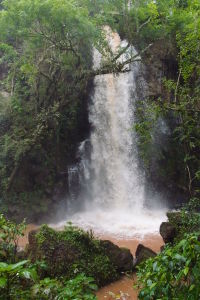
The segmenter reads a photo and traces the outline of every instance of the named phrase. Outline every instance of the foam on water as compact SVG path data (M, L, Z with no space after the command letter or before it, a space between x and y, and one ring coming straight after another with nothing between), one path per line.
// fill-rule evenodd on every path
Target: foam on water
M107 211L99 208L95 210L88 210L84 212L80 212L67 217L66 221L56 225L59 227L63 227L68 222L72 222L73 225L77 226L86 230L93 230L96 236L111 236L118 239L122 239L143 238L147 235L152 234L159 234L159 227L162 221L166 219L165 213L163 209L154 211L145 209L142 213L138 214L133 211L121 210L113 210Z

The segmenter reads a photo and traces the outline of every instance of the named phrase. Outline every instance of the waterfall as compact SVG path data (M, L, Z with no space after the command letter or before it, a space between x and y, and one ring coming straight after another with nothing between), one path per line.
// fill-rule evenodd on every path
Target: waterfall
M145 203L144 180L143 175L138 166L137 139L134 131L135 113L135 106L137 101L141 101L145 96L146 85L141 70L141 62L137 61L130 65L127 73L99 75L94 79L94 92L90 102L89 111L89 118L92 128L90 139L80 144L79 151L79 155L81 159L80 166L80 181L82 184L82 192L80 195L80 200L83 211L75 213L74 215L69 217L72 222L85 228L91 228L102 234L107 233L116 234L120 236L132 235L138 233L144 233L158 230L161 218L159 212L153 213L145 209ZM122 47L126 47L127 43L123 41L121 42L119 35L106 28L107 35L110 46L114 53ZM98 51L94 50L94 68L99 68L102 58ZM126 59L132 54L136 54L136 50L132 47L120 57L121 62Z
M136 139L133 128L134 122L134 110L135 102L138 98L137 91L136 79L139 75L140 63L137 62L131 66L130 72L118 74L119 75L109 74L96 76L94 82L95 90L90 107L90 121L93 126L90 140L92 145L91 162L91 167L94 177L91 181L92 197L95 204L105 205L109 208L127 209L132 208L137 211L142 209L144 202L144 190L142 177L138 170L137 159ZM110 43L113 51L116 51L120 46L125 47L126 43L120 41L119 34L110 32ZM97 51L94 52L94 67L99 60ZM122 60L127 58L122 56L121 59ZM144 79L140 78L141 82Z
M73 206L73 204L76 200L78 196L78 191L77 187L79 186L79 169L77 165L73 165L69 167L68 168L68 185L69 195L70 197L68 201L68 210L70 210Z

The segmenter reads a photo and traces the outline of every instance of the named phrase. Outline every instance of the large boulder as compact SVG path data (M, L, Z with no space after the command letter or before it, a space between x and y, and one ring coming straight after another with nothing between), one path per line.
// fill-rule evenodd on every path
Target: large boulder
M111 242L112 241L107 240L104 240L100 241L100 243L101 247L105 250L106 255L108 256L110 260L116 268L119 273L123 272L132 271L133 267L133 257L129 249L125 248L121 248Z
M136 255L136 259L134 264L134 268L139 265L139 264L152 257L155 257L157 255L154 251L149 248L144 246L145 245L139 244L136 250L135 257Z
M174 240L176 236L176 228L169 222L163 222L160 226L160 234L162 237L164 242L167 243L173 243Z
M37 242L36 238L36 234L38 233L40 229L38 228L39 229L34 229L29 232L28 235L28 241L29 245L33 246L31 247L36 246Z
M122 250L110 242L109 241L105 243L95 239L91 234L72 226L67 226L63 231L57 231L44 225L38 230L34 230L29 233L29 244L27 248L27 256L32 262L41 261L45 262L46 268L41 270L41 276L51 277L51 278L63 276L67 278L71 278L79 273L85 273L85 275L93 277L99 287L103 286L119 278L120 272L127 271L132 269L132 256L129 252L129 250Z
M52 277L59 276L67 274L70 270L71 265L79 258L79 250L70 243L59 237L59 233L48 227L44 227L41 229L33 230L29 232L28 238L29 244L27 250L28 255L30 259L34 262L38 260L39 261L45 261L47 268L47 275Z

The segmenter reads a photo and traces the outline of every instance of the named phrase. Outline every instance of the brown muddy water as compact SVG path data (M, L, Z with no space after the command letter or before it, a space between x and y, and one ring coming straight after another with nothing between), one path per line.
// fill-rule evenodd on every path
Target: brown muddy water
M133 286L136 282L136 275L128 276L130 277L125 276L121 279L105 287L100 289L97 293L97 300L134 300L138 299L137 296L138 291L134 289ZM138 244L142 243L143 245L148 247L156 252L160 252L160 248L163 244L163 240L159 234L155 234L153 235L147 235L142 238L122 239L113 238L112 236L100 236L99 238L106 240L110 240L111 241L120 247L124 247L129 248L134 257L135 256L135 252L137 248ZM28 242L28 234L30 231L38 228L38 226L34 224L28 224L24 237L19 239L19 246L24 248Z
M97 296L98 300L133 300L137 299L137 290L134 289L133 286L136 281L136 276L135 276L128 278L129 277L124 277L118 281L115 282L101 289L97 292Z

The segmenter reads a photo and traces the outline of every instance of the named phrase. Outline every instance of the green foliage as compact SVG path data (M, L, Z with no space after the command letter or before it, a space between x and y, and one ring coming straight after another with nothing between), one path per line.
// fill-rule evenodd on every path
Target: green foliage
M46 279L41 280L32 287L32 293L33 297L37 299L38 298L42 300L43 299L47 299L54 300L58 293L58 290L61 286L61 282L56 279L44 278Z
M26 260L13 264L8 264L4 262L0 262L0 291L2 299L8 300L13 299L29 299L25 297L27 296L27 294L20 286L22 285L21 280L25 280L24 285L25 287L26 285L26 281L31 281L33 282L37 280L37 274L34 268L30 267L25 267L26 264L27 266L28 261Z
M152 1L133 1L128 13L128 24L124 21L124 34L130 42L136 43L141 51L145 46L158 45L158 51L162 42L167 47L166 58L172 59L177 62L178 67L177 74L173 74L173 78L168 78L168 80L163 80L163 90L161 98L151 101L146 101L142 108L140 114L140 107L138 110L138 123L136 126L139 138L139 147L148 172L148 168L151 163L151 156L159 162L160 152L157 158L151 148L155 143L155 134L154 130L157 124L157 120L165 116L170 122L171 127L174 131L172 138L174 139L173 143L169 145L172 151L173 144L176 149L180 148L180 151L174 153L174 157L169 155L167 165L171 164L178 171L175 173L181 172L180 180L177 177L177 187L182 187L183 192L186 188L190 197L198 197L200 182L198 176L200 168L200 137L199 124L200 120L199 105L199 98L200 94L199 85L199 60L200 62L199 47L200 37L199 33L200 19L199 15L200 7L199 2L195 0L189 1L164 0ZM171 175L173 181L173 174L170 170L165 173L166 181ZM168 158L163 157L165 161ZM153 119L155 115L157 119ZM151 55L150 50L148 55ZM157 113L155 114L155 107Z
M101 246L99 241L95 240L91 232L85 232L78 228L69 225L62 231L56 231L44 224L36 235L36 239L33 245L29 245L29 254L32 261L44 261L46 265L45 276L49 276L52 278L59 276L65 276L65 278L73 278L78 274L84 273L86 276L93 277L98 286L104 285L118 278L119 276L115 267L111 262L105 251Z
M105 38L104 25L109 24L114 28L116 19L113 10L117 13L123 6L123 0L104 1L73 0L69 1L55 0L42 1L34 0L6 0L1 3L0 18L0 67L3 71L1 85L1 89L7 96L9 110L0 104L0 125L6 130L0 131L0 194L2 201L1 209L10 207L13 203L10 199L15 199L23 211L23 200L20 193L34 194L39 190L43 192L42 199L46 199L44 194L51 194L57 177L63 170L63 165L67 165L68 160L73 160L76 147L85 134L83 129L86 125L87 106L84 102L91 80L95 74L92 68L92 59L93 47L97 48L106 59L114 56ZM40 171L29 174L30 170L38 169L40 165ZM38 174L44 179L38 181ZM33 196L33 201L29 201L29 205L36 200ZM29 176L34 180L27 180Z
M146 167L147 168L149 167L150 159L151 158L153 149L152 149L154 142L154 135L155 129L159 119L162 115L161 109L159 105L146 100L147 101L142 102L137 105L137 109L136 113L137 117L137 121L134 129L135 129L138 135L138 140L139 154L140 156L143 160Z
M4 262L0 262L0 299L11 300L19 299L23 300L28 299L42 300L42 299L79 300L95 300L94 291L98 290L93 278L87 277L82 273L77 276L77 266L73 266L73 279L69 279L69 274L63 274L56 278L41 278L42 270L45 271L49 268L43 261L36 261L33 265L27 260L20 261L16 263L9 263L12 261L16 260L17 254L18 238L23 235L25 228L25 223L20 224L18 225L6 219L1 214L0 219L0 236L1 240L0 247ZM82 243L93 243L93 235L86 233L79 229L68 225L65 230L69 234L63 234L56 236L55 231L44 225L41 232L38 233L37 239L41 248L46 241L45 235L47 234L51 243L51 244L46 245L47 257L49 252L54 251L55 244L52 243L53 238L56 243L62 241L66 241L70 242L75 246L79 247L80 252ZM95 264L94 268L100 268L101 264ZM65 260L65 252L62 259ZM97 270L101 273L100 269Z
M56 298L56 299L61 300L76 300L74 299L81 300L96 300L94 293L97 289L97 287L94 282L93 278L89 277L87 277L83 274L81 274L72 279L67 281L65 280L61 280L59 281L55 279L45 278L46 279L40 281L39 284L35 284L32 288L33 294L34 299L39 299L43 300L48 299L52 300Z
M154 258L150 259L139 267L138 276L138 282L141 289L139 295L139 299L160 299L164 300L170 299L174 300L191 299L199 299L200 295L200 288L199 284L200 276L200 243L198 234L192 234L187 236L175 246L173 247L166 246L162 252Z
M17 224L9 220L7 220L1 213L0 218L0 241L1 239L0 246L0 260L3 260L11 263L16 261L16 257L19 237L24 235L24 231L26 227L25 222L21 223L22 224Z
M180 211L176 212L168 212L167 215L169 221L176 229L176 240L178 240L178 241L182 239L185 233L191 233L200 230L200 215L199 210L200 206L200 202L199 198L191 198L190 200Z
M21 261L15 264L0 263L0 299L11 300L19 299L23 300L27 299L43 300L47 299L72 300L96 300L94 293L97 289L97 285L94 283L94 279L90 277L87 277L83 274L77 275L74 279L68 280L64 278L58 278L54 279L46 278L40 280L34 267L29 265L27 260Z
M95 283L94 282L93 278L89 277L85 277L85 275L83 274L81 274L75 278L66 282L66 286L60 293L58 297L59 300L69 299L70 300L76 299L85 300L95 300L96 298L93 293L93 292L97 290L97 287Z

